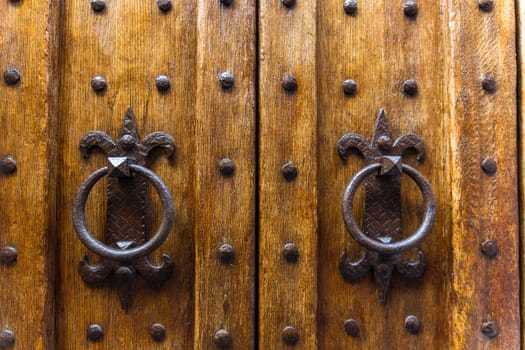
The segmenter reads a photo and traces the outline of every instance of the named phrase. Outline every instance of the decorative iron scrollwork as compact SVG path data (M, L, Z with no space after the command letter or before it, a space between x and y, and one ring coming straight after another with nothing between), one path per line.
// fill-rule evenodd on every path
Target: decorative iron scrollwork
M342 203L343 217L348 231L357 242L366 249L366 253L357 261L351 261L344 252L341 257L339 268L344 279L351 282L359 281L373 268L376 282L380 289L378 293L381 303L385 303L392 273L394 268L401 274L411 278L417 278L423 275L426 267L426 260L422 251L418 251L419 259L415 261L405 261L401 253L420 245L431 231L435 220L436 208L435 198L430 184L418 171L402 162L402 157L406 150L413 149L417 152L417 160L422 162L425 152L424 142L415 134L403 135L393 142L386 122L385 111L381 109L377 117L374 134L370 144L360 135L351 133L344 135L338 142L338 151L341 158L347 159L352 148L362 153L367 163L350 181L345 191ZM422 193L426 208L423 222L414 234L403 239L401 229L400 177L404 172L415 181ZM353 213L353 200L357 189L363 182L365 186L365 203L364 220L365 232L361 231L355 220Z
M95 147L100 148L108 157L109 164L89 175L81 185L76 195L73 206L73 224L80 240L89 249L101 257L102 261L96 265L91 264L87 255L79 262L78 270L81 277L87 284L102 282L114 272L119 288L122 308L126 310L130 306L135 277L137 273L149 280L155 282L167 280L173 272L173 260L164 253L161 266L154 265L147 256L162 244L167 237L173 225L174 208L171 194L162 181L155 173L145 167L146 159L151 150L157 147L164 149L168 157L172 156L175 146L172 136L162 132L155 132L148 135L139 143L132 109L128 108L118 140L114 142L106 133L99 131L91 131L83 137L80 143L80 151L85 158L89 158L90 150ZM106 244L99 241L90 233L86 225L84 210L89 193L94 184L107 174L107 207L105 237ZM151 182L160 197L163 211L162 219L158 229L151 239L146 240L145 210L146 206L146 180Z

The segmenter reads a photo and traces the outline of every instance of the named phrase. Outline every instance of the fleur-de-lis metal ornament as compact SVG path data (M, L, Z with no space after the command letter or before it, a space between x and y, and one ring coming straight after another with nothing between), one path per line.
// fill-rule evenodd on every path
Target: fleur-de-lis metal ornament
M426 267L426 259L422 251L418 252L419 258L415 261L405 261L401 253L419 245L431 231L435 217L436 205L432 189L424 177L414 169L402 162L402 157L406 150L413 149L417 152L417 161L423 161L425 153L424 142L416 134L406 134L393 141L386 120L385 113L382 108L378 114L372 139L369 144L360 134L348 133L339 140L337 145L338 153L342 159L347 159L352 149L358 150L364 157L367 165L352 178L345 192L342 204L343 216L347 229L358 243L366 248L365 254L357 261L352 261L345 252L340 259L340 271L344 279L351 282L359 281L372 269L379 289L378 293L381 303L385 304L393 270L396 269L400 274L410 278L417 278L423 275ZM400 176L404 173L409 175L416 183L422 192L426 207L425 218L421 226L413 235L403 239L401 229L401 195ZM365 187L364 233L359 229L353 216L353 200L357 188L363 182Z
M93 148L100 148L108 158L108 166L100 169L89 176L80 187L74 202L73 222L80 239L87 247L103 258L99 264L91 264L87 255L79 262L78 269L81 278L87 283L92 284L104 281L113 273L117 280L122 308L126 310L130 306L136 273L153 283L167 280L173 272L173 262L169 255L163 254L162 264L158 266L152 263L147 256L166 239L173 224L173 205L170 193L160 179L152 172L145 167L147 157L151 150L158 147L163 149L168 157L172 156L175 148L173 137L163 132L152 132L139 142L133 112L130 106L126 112L121 130L117 141L113 141L106 133L99 131L91 131L83 137L80 143L80 151L85 158L89 158L90 152ZM95 239L87 229L84 214L85 205L89 192L96 182L106 174L108 175L107 188L107 207L105 233L105 245ZM151 182L160 196L163 209L162 221L157 232L151 239L147 241L145 216L146 204L146 180Z

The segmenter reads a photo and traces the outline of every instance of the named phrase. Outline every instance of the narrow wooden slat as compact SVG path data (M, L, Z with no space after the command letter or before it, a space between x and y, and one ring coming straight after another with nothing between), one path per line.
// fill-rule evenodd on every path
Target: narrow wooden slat
M59 144L58 257L59 281L57 328L58 349L78 349L88 347L96 349L120 349L132 347L136 349L193 349L194 243L192 232L194 228L195 199L194 195L195 177L194 143L196 88L194 81L196 66L196 30L197 2L192 0L172 1L173 8L167 13L160 12L156 1L123 1L107 0L104 12L93 12L89 1L81 0L63 1L62 28ZM175 223L169 237L151 257L158 264L161 252L173 257L175 270L171 279L159 286L146 282L141 276L137 277L132 304L126 313L121 307L114 279L95 288L84 283L77 272L78 261L89 251L77 238L71 220L72 200L80 184L91 172L106 165L107 161L101 153L95 154L87 160L81 157L79 146L80 138L91 130L102 130L116 140L128 105L133 108L140 138L153 131L163 131L172 135L176 143L175 158L170 162L159 152L148 164L164 182L172 194L175 208ZM86 214L89 228L102 240L106 218L106 187L101 181L93 190L89 198ZM148 202L148 234L157 228L160 216L160 209L155 191L150 187ZM87 328L92 322L103 326L104 336L100 342L92 343L86 339ZM162 323L166 328L166 338L161 342L154 342L148 333L152 323ZM96 94L91 87L91 79L99 74L107 79L107 91ZM169 91L161 93L155 88L155 77L166 74L172 84ZM99 261L91 253L91 261Z
M196 162L196 193L195 230L195 349L215 349L214 336L217 331L228 332L231 338L219 337L226 343L232 342L234 349L252 349L254 341L254 316L255 234L254 219L255 189L255 36L256 11L255 1L235 1L229 6L221 5L220 1L199 0L198 5L197 68L195 78L197 91L196 114L195 150L193 156ZM231 262L221 263L218 258L219 248L224 244L232 245L235 259ZM236 166L233 174L225 175L219 171L219 162L224 158L230 158ZM223 88L219 83L219 73L232 72L234 81L232 88Z
M525 244L525 238L522 233L525 228L525 222L524 205L525 195L524 191L525 187L525 143L524 145L525 136L525 81L525 2L521 0L516 2L516 26L518 61L518 94L519 98L518 103L518 118L519 122L518 139L518 153L519 167L518 178L520 206L519 210L520 218L520 257L521 259L520 270L521 286L525 280L525 260L523 260ZM520 288L521 315L524 315L525 309L525 288ZM525 348L525 337L522 336L521 341L522 348ZM525 334L524 325L522 321L521 326L521 335Z
M13 86L7 86L3 79L0 83L0 117L2 128L0 139L0 158L10 155L18 162L18 169L11 175L0 174L0 204L1 216L0 248L15 247L19 255L15 263L6 265L0 262L0 332L7 329L15 333L15 348L20 349L54 349L54 283L55 264L54 260L55 210L56 130L56 110L58 79L57 63L58 43L57 33L59 9L56 1L27 0L19 3L5 1L0 4L0 73L11 67L17 69L21 76L19 83Z
M296 349L315 349L317 345L317 324L316 319L317 299L317 104L316 53L316 22L317 0L300 0L291 8L287 8L279 1L259 1L259 33L260 41L259 62L259 126L260 130L259 149L260 154L259 165L259 257L259 349L284 349L283 329L288 326L294 326L299 337ZM283 256L283 245L293 243L298 247L299 257L296 263L288 263ZM281 172L281 167L290 161L298 167L297 179L287 181ZM280 84L286 75L293 75L299 84L296 92L286 92Z

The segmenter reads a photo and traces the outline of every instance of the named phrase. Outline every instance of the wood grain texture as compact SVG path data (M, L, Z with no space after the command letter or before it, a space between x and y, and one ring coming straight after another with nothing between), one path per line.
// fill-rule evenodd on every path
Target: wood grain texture
M58 262L59 276L57 326L57 349L78 349L88 347L95 349L128 349L131 343L135 349L191 349L194 345L194 243L193 234L195 219L195 144L196 98L195 73L196 69L197 1L174 1L172 10L163 14L157 7L156 1L106 1L106 9L99 13L92 11L89 0L62 1L63 8L61 38L61 78L59 120L58 233ZM126 314L121 308L114 279L97 287L84 284L77 271L77 263L88 251L77 238L71 222L72 200L80 184L90 173L106 165L107 161L101 153L95 154L87 160L82 157L79 148L80 138L92 130L101 130L116 140L128 105L133 108L140 138L154 131L163 131L173 136L176 146L174 159L170 163L159 153L150 157L149 167L163 180L172 194L175 208L175 224L167 240L152 256L155 263L160 263L160 253L166 253L174 259L175 270L172 278L160 286L153 285L138 276L134 291L133 302ZM105 184L100 183L95 186L89 198L86 213L89 228L103 241L106 216L106 201ZM156 230L160 216L160 205L153 187L149 186L147 228L149 235ZM104 329L104 338L96 343L89 342L86 336L87 326L98 322ZM166 340L158 343L151 339L148 328L156 322L166 326ZM99 74L107 79L107 91L97 94L91 87L91 79ZM160 93L155 86L155 78L162 74L168 76L172 86L168 92ZM97 258L90 253L91 260L96 262Z
M259 203L259 349L285 349L282 337L282 329L290 324L296 328L299 338L296 349L317 349L317 324L316 320L317 298L317 158L316 146L317 142L316 21L317 1L298 1L293 8L287 9L278 1L259 1L259 36L260 40L259 63ZM296 243L300 256L296 263L287 263L282 254L283 246L290 242ZM281 173L281 167L288 162L292 162L299 168L296 180L287 181ZM287 75L293 75L299 84L296 92L286 92L281 85L281 81Z
M197 67L195 80L197 89L196 114L196 147L193 156L196 162L196 168L195 257L195 349L214 349L213 338L216 331L221 329L230 332L233 349L250 349L254 347L255 289L255 228L254 224L255 206L255 59L255 34L256 12L255 1L234 1L230 7L222 6L219 1L200 0L198 4ZM218 259L218 249L223 244L229 244L233 246L235 256L232 265L221 264ZM235 172L229 176L219 173L218 163L223 158L231 158L235 165ZM225 89L219 85L218 75L228 71L234 75L233 88Z
M525 135L525 79L525 1L521 0L516 2L516 27L518 59L518 87L517 91L519 96L518 103L518 119L519 123L518 138L518 157L519 161L518 174L518 179L520 206L519 208L520 222L519 233L520 231L520 274L522 285L525 280L525 261L524 257L525 241L525 237L523 233L525 229L525 214L524 209L525 193L523 192L525 188L525 142ZM522 320L525 313L525 288L520 287L520 299ZM525 349L525 337L522 335L525 334L525 326L522 321L521 326L521 347Z
M18 170L12 175L0 174L0 203L1 217L0 248L13 245L18 251L17 261L12 265L0 265L0 331L8 329L14 332L16 349L49 349L53 347L54 337L54 242L55 232L54 211L56 156L56 109L58 80L57 59L58 50L57 22L59 11L57 1L26 0L17 4L6 1L0 2L0 73L9 68L16 68L21 74L20 82L14 86L7 86L2 79L0 83L0 120L2 127L0 138L0 159L10 155L18 162Z

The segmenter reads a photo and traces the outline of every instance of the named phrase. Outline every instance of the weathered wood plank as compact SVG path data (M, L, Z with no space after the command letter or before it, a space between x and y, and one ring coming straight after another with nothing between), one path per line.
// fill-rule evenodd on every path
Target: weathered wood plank
M173 8L165 13L160 11L156 1L107 1L105 11L94 13L88 0L63 1L63 16L60 102L59 142L58 233L59 279L57 337L59 349L76 349L88 346L100 349L129 348L131 343L135 349L193 349L194 313L194 242L192 234L195 215L195 172L194 143L196 90L195 86L197 1L172 1ZM88 160L82 158L79 149L79 140L90 130L100 130L117 139L127 107L133 108L140 138L153 131L163 131L172 135L176 143L175 158L171 163L159 156L149 164L171 191L175 208L175 224L168 239L152 256L155 263L160 262L160 253L166 253L174 259L175 271L172 278L160 286L153 286L138 276L134 291L133 303L127 313L121 309L115 282L105 283L96 289L84 283L77 272L77 264L87 250L77 238L71 222L72 200L80 184L89 174L107 163L102 154L94 155ZM105 186L101 183L96 185L89 199L87 211L88 227L102 239L106 214ZM160 217L160 209L156 195L150 186L148 218L148 231L155 230ZM87 326L97 322L105 329L102 341L91 344L86 337ZM158 344L150 338L149 329L153 323L162 323L166 328L166 339ZM107 79L107 90L97 94L91 87L91 79L99 74ZM169 78L171 86L168 92L160 93L155 86L155 78L162 74ZM98 261L91 253L92 261Z
M54 1L27 0L19 3L6 1L0 2L0 70L3 74L6 69L15 67L20 73L20 82L9 87L2 78L0 85L0 118L3 131L0 136L0 158L11 155L18 164L18 169L11 175L0 174L1 219L0 248L15 247L18 255L15 263L6 265L0 262L0 331L11 330L16 335L15 345L17 349L45 349L54 348L54 275L55 271L54 254L55 231L54 212L56 157L56 111L58 80L57 62L58 46L58 3Z
M279 1L259 1L259 32L260 38L259 65L259 156L259 344L259 349L278 349L284 347L283 331L286 326L294 326L298 336L297 349L315 349L317 345L317 185L317 129L316 28L317 1L301 0L288 9ZM297 246L299 256L297 262L287 262L283 255L283 246L288 243L293 243ZM292 180L285 180L280 167L289 162L295 163L298 171L297 177ZM282 78L289 75L295 76L298 86L296 91L285 91L282 86Z
M255 1L235 1L229 6L221 5L220 1L200 0L198 9L197 64L195 82L197 89L195 147L196 174L195 251L195 349L215 349L214 343L222 339L223 344L231 342L234 349L252 349L254 344L255 262L255 229L254 225L255 205L255 63L256 54L255 45L256 36L255 32L256 14ZM224 243L233 246L234 261L221 263L218 257L219 249ZM219 161L229 157L234 163L235 169L232 174L222 174L219 170ZM233 87L221 87L219 75L226 72L233 73ZM226 339L225 332L229 334L230 339Z

